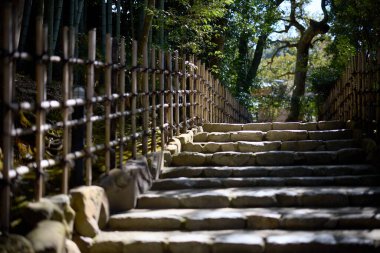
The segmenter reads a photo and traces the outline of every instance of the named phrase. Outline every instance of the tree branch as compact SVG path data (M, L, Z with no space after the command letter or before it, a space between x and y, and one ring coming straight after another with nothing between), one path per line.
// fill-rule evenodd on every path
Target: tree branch
M290 21L289 23L290 25L296 27L302 34L305 30L305 27L297 21L296 16L296 0L291 0L291 6Z
M273 54L270 61L269 60L268 65L270 65L271 66L274 60L274 58L282 49L287 48L297 47L298 45L298 43L292 43L288 41L280 41L278 42L284 43L286 44L282 46L276 49L276 50Z

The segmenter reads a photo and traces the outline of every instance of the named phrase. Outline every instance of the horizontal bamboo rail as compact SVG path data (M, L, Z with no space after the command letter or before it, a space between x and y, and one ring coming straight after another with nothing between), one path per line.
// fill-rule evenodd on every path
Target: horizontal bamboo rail
M85 185L91 185L93 181L92 173L95 153L103 152L106 172L115 167L120 168L126 166L123 156L127 151L127 143L131 144L132 157L136 158L138 154L138 145L141 144L143 155L156 151L156 146L160 138L162 150L170 138L205 122L245 123L251 120L250 114L214 76L206 69L205 64L193 56L181 55L177 52L165 52L157 49L144 47L142 57L137 56L138 49L136 41L132 43L130 65L128 63L124 38L119 41L107 35L105 58L104 62L96 58L96 30L91 30L88 34L88 59L75 58L75 38L73 29L63 28L62 56L48 55L47 30L43 26L42 19L37 19L36 30L36 52L19 52L15 50L12 12L10 4L4 4L1 10L2 24L2 40L0 58L2 72L1 79L1 147L3 168L0 174L1 197L0 202L1 213L0 226L3 233L9 232L10 217L10 203L12 179L33 170L36 176L35 201L40 200L45 194L46 169L57 166L62 169L62 193L67 194L69 190L69 176L77 159L84 159ZM34 63L37 88L35 102L15 102L14 86L15 64L22 61ZM15 138L35 134L36 153L32 162L14 167L14 152ZM54 64L61 68L62 77L61 81L62 101L47 100L47 68L48 64ZM49 130L62 129L62 150L60 155L53 159L48 159L45 154L46 146L45 138ZM33 112L36 116L36 121L31 127L15 127L15 117L21 112ZM73 151L71 140L75 127L84 128L84 144L82 149ZM93 137L96 123L104 123L104 143L94 143ZM105 94L95 94L96 74L103 75ZM52 109L61 111L62 119L53 123L47 121L47 113ZM78 118L73 117L72 111L81 107L85 114ZM76 88L79 94L73 94L74 86L74 79L86 81ZM85 68L85 74L75 77L75 70L80 66ZM100 106L104 109L102 114L96 113L94 109ZM116 162L115 153L119 153L119 158ZM148 139L153 140L149 149ZM130 133L126 130L130 125Z
M346 121L351 120L355 122L358 128L362 129L368 135L380 141L380 48L377 52L372 54L361 52L351 58L347 65L346 70L343 72L341 77L333 87L326 101L323 106L320 117L325 120L333 120L331 119Z

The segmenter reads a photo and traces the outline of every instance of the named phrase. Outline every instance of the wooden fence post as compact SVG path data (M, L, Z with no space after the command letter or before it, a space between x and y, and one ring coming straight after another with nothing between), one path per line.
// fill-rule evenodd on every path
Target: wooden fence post
M89 63L87 67L87 73L86 96L86 102L87 100L86 107L86 156L85 160L86 170L86 185L92 185L92 160L91 151L93 144L92 140L93 136L93 125L92 121L93 111L93 103L91 102L94 95L94 86L95 76L94 63L96 59L96 29L89 31L89 40L88 57Z
M156 51L155 49L151 49L151 69L153 70L151 78L151 82L152 88L151 86L152 92L152 130L151 141L152 139L151 146L151 152L156 152L156 148L157 144L156 140L157 134L156 135L157 129L157 104L156 79Z
M147 44L144 44L143 53L143 66L144 70L143 75L143 104L144 108L143 117L143 126L142 147L142 154L146 156L148 152L148 146L149 124L149 74L148 70L149 66L148 59L148 51Z
M189 86L190 94L189 92L190 107L189 111L190 125L190 129L194 127L195 113L196 108L195 105L195 99L196 93L194 93L194 91L195 77L194 79L195 72L193 67L194 63L194 55L190 55L189 62L190 62L189 67Z
M180 120L180 113L179 104L180 100L179 99L180 95L179 82L179 55L178 51L175 51L174 54L174 76L175 74L174 81L174 102L175 106L174 111L174 118L176 130L175 128L175 134L178 135L180 134L180 126L179 128Z
M132 44L132 74L131 72L132 78L132 87L131 92L132 90L131 109L131 113L132 113L131 118L131 122L132 142L132 158L136 160L137 154L137 146L136 137L137 139L136 132L137 132L136 125L136 111L138 91L137 88L137 41L133 41Z
M167 113L168 122L169 124L168 128L168 132L169 138L173 138L174 130L174 118L173 97L174 89L173 91L172 64L172 56L171 52L167 52L167 71L168 69L167 81L168 87L167 85L168 91L167 90L168 93L166 99L168 105L169 105Z
M112 88L111 84L112 62L112 39L110 34L107 34L106 39L106 44L105 67L106 65L105 72L105 89L106 95L105 93L106 98L105 103L105 155L105 170L107 174L111 168L111 148L110 144L111 138L111 120L110 116L111 114Z
M47 48L47 31L43 27L43 22L42 18L38 18L36 22L36 55L40 58L36 64L36 83L37 87L36 98L36 102L37 106L36 111L36 174L36 181L35 201L39 201L43 197L44 193L44 170L43 163L45 151L45 139L44 128L46 120L46 114L45 110L41 106L46 99L46 66L42 59L43 54L46 52Z
M165 94L164 92L165 88L164 83L165 85L165 57L164 53L161 48L159 51L159 68L161 72L160 73L159 83L160 87L160 112L159 110L160 122L161 142L161 150L164 150L166 141L165 128L165 106L164 108L165 102Z
M2 9L0 9L2 30L2 42L1 49L3 49L5 54L1 56L1 62L2 80L0 80L1 88L1 114L2 116L0 120L1 124L1 149L3 153L3 158L2 181L0 185L1 189L0 202L0 227L2 234L8 234L10 226L10 212L11 204L10 206L11 190L10 192L11 185L9 173L13 166L13 140L12 136L13 124L13 113L10 106L13 101L13 82L14 64L11 55L14 46L12 28L12 9L10 3L1 3L0 5Z
M119 103L120 116L119 121L119 162L118 166L121 170L124 166L123 158L124 156L124 149L125 127L125 100L126 102L125 95L125 81L126 61L125 40L124 36L121 39L119 48L120 52L120 59L119 80L119 94L120 98Z

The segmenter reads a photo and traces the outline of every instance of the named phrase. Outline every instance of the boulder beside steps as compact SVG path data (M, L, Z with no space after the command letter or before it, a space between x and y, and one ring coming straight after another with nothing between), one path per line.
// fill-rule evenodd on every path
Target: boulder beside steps
M254 253L313 252L380 252L380 168L369 164L366 159L367 155L354 131L346 128L346 124L338 121L328 122L298 123L204 124L202 131L182 142L181 152L171 156L172 160L170 165L163 169L159 179L153 182L151 190L141 195L138 199L136 209L111 215L106 229L98 234L92 241L88 249L90 253L117 252L203 253L246 252Z

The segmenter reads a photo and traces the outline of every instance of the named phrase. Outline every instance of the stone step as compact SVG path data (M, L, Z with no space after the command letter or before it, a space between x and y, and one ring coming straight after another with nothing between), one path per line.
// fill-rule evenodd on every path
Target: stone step
M260 131L251 131L249 130L229 132L201 132L194 135L193 140L195 142L226 142L249 141L253 141L257 142L264 141L289 141L312 140L332 140L349 139L353 137L353 133L352 130L346 129L340 129L338 130L318 130L314 131L300 130L270 130L266 132Z
M240 187L252 187L261 186L265 187L276 186L380 186L380 175L365 175L361 176L347 176L325 177L266 177L246 178L248 177L240 178L183 178L185 177L170 179L161 179L154 182L151 189L154 190L167 190L203 188L217 188Z
M341 149L337 151L314 151L304 152L284 151L250 152L236 152L230 151L222 152L218 152L211 154L207 154L195 152L182 152L176 155L172 156L171 166L205 166L209 165L228 166L273 166L305 164L310 165L319 165L360 163L364 161L365 155L362 149L354 148L350 148L346 149Z
M280 150L285 151L336 151L340 149L360 147L357 141L352 139L344 139L342 140L330 140L326 141L316 140L287 141L259 141L255 142L251 141L223 142L198 142L194 143L190 142L183 145L182 148L183 151L191 152L210 153L230 151L241 152L255 152L276 151Z
M347 126L344 122L338 121L321 121L319 122L311 122L307 123L297 122L284 122L262 123L235 124L208 123L203 125L203 131L208 132L229 132L245 130L250 131L263 131L265 132L271 130L306 130L310 131L321 130L326 130L343 129Z
M316 177L331 176L329 177L338 176L363 175L370 174L379 174L380 170L373 166L365 164L360 164L356 165L319 165L297 166L262 166L240 167L190 167L186 166L176 167L170 167L166 168L162 171L161 178L192 177L219 177L223 178L232 177L310 177L314 176Z
M232 208L210 209L139 209L120 214L112 215L109 220L108 229L121 231L136 230L136 231L183 230L191 231L198 230L249 229L273 229L306 230L335 229L369 229L380 228L380 210L377 208L366 207L362 208L354 207L346 208L326 209L306 208Z
M380 248L380 230L353 230L315 231L317 232L307 231L269 230L233 230L203 231L187 232L183 231L153 232L126 231L122 232L102 232L95 237L90 246L90 253L118 253L122 252L135 253L149 252L150 253L162 253L166 252L177 253L224 253L228 252L249 253L319 253L323 252L346 253L370 253L379 252Z
M246 207L328 207L361 206L376 206L380 205L380 187L269 187L253 187L249 188L204 189L187 189L163 191L150 191L140 196L137 204L138 208L150 209L161 208L218 208L235 207L239 208Z

